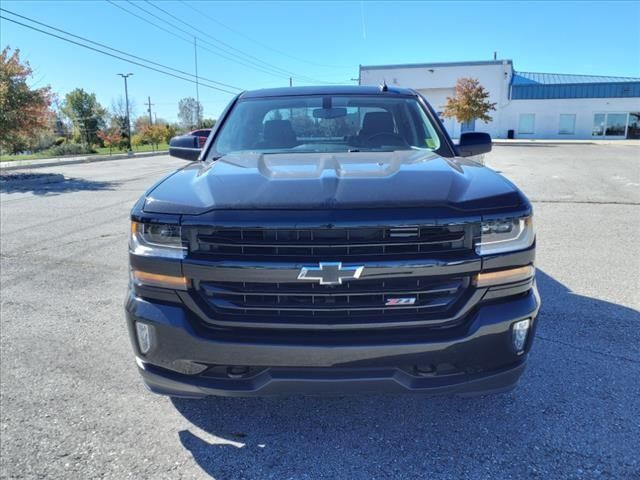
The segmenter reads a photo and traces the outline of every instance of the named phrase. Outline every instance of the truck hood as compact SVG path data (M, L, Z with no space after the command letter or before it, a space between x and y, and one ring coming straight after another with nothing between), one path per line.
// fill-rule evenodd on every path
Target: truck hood
M146 193L144 212L195 215L217 209L322 209L444 206L465 211L513 209L525 205L527 201L514 185L492 170L469 160L443 158L432 152L410 150L390 152L305 153L270 154L239 153L227 155L215 161L192 164L175 172Z

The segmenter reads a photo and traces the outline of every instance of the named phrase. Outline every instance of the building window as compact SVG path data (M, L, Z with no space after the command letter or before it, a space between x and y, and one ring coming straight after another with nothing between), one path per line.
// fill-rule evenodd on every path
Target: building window
M608 113L607 116L605 134L607 136L624 136L626 132L627 114L625 113Z
M461 123L461 133L469 132L473 132L475 129L475 119L467 121Z
M571 135L575 134L575 130L576 114L560 114L559 130L559 134L564 135Z
M593 125L592 136L624 137L627 132L628 113L598 113L594 115L594 121Z
M535 126L535 114L520 114L519 119L519 123L518 134L533 134Z

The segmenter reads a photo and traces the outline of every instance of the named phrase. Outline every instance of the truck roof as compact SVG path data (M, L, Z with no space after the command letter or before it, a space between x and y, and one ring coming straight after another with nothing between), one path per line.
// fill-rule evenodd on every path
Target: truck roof
M275 97L294 96L317 95L373 95L377 94L389 96L415 96L415 91L408 89L388 86L386 91L383 91L380 86L333 85L327 86L311 86L289 87L262 89L250 91L246 91L241 94L239 98L256 98Z

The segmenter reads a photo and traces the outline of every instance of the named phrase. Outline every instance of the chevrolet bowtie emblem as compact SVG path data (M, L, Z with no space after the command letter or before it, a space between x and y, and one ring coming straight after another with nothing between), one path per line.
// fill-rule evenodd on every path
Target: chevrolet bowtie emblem
M318 266L308 267L303 267L298 276L298 280L316 281L323 285L338 285L342 284L343 280L348 280L357 279L361 276L364 266L351 266L343 267L342 262L320 262Z

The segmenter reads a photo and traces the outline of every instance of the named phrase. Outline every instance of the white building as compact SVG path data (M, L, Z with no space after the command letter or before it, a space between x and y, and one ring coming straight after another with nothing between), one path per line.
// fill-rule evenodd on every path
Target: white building
M475 78L490 92L490 101L496 103L496 110L490 113L494 120L487 124L479 120L462 125L453 119L441 119L452 137L458 138L461 132L475 130L489 133L493 138L509 138L510 134L517 138L608 139L640 138L640 78L612 77L520 72L514 71L512 60L419 64L360 66L360 85L379 85L385 82L389 85L412 88L421 92L437 112L441 112L446 102L446 98L454 95L454 86L459 78L468 77Z

